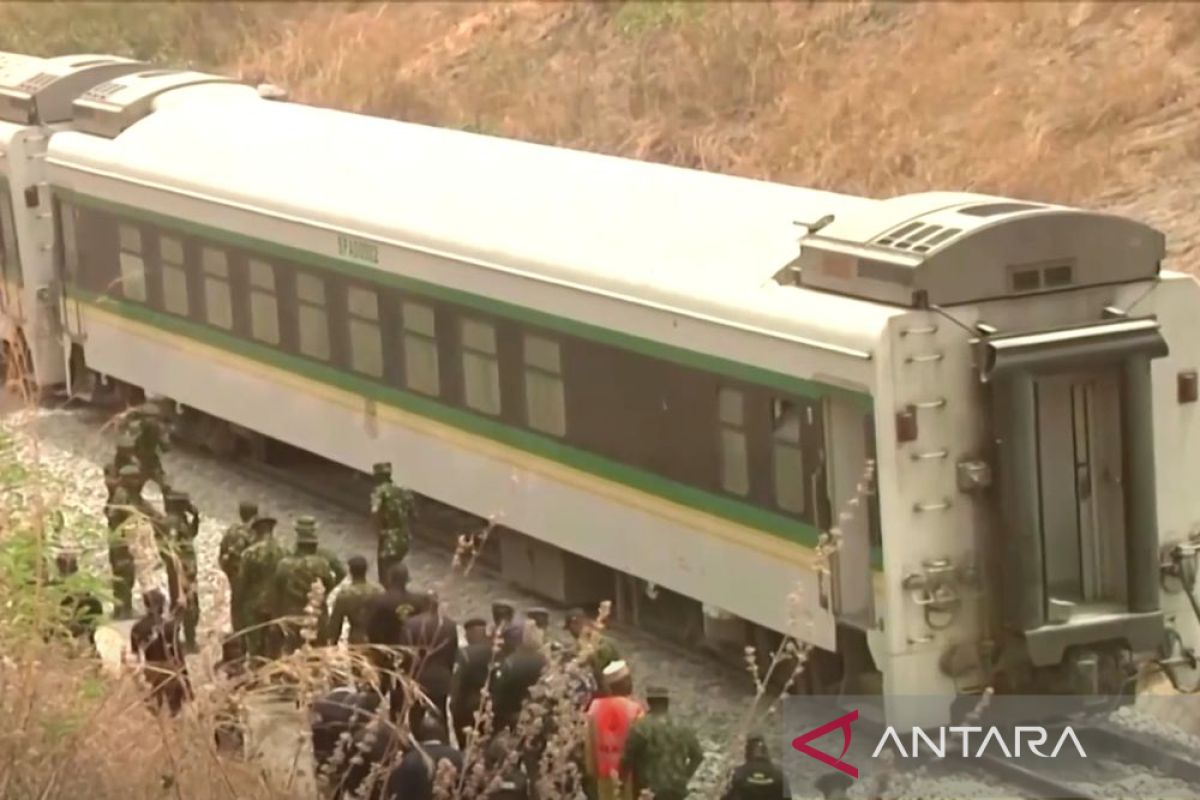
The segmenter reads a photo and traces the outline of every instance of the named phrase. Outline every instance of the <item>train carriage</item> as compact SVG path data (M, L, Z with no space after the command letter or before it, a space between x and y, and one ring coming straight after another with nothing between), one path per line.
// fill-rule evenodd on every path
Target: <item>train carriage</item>
M885 695L968 693L999 682L1009 689L1121 690L1173 629L1188 643L1200 634L1180 586L1163 571L1171 547L1190 542L1200 511L1183 482L1196 466L1187 446L1196 406L1196 281L1161 269L1163 235L1132 220L1057 206L969 194L929 193L877 201L269 101L249 87L194 73L156 71L125 76L77 100L72 131L54 135L46 163L58 214L66 344L89 369L358 470L389 459L400 483L526 534L504 539L505 574L564 603L612 595L614 574L629 575L759 628L791 634L878 676ZM840 548L826 571L814 552L820 532L836 527ZM927 723L943 719L947 709L931 703Z
M145 68L140 62L107 56L85 55L42 58L0 52L0 337L4 340L6 359L33 385L52 386L64 382L66 370L58 312L58 302L52 291L58 276L54 260L55 228L50 196L45 179L45 153L50 137L69 126L72 114L71 103L86 90L109 79Z

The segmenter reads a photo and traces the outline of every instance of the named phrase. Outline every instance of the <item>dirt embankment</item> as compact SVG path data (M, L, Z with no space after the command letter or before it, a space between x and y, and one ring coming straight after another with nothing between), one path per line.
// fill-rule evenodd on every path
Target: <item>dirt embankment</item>
M882 2L707 3L658 1L631 3L330 3L78 4L0 3L0 48L58 52L113 51L267 78L288 87L297 100L352 110L853 193L883 196L926 189L965 189L1124 210L1166 228L1177 267L1187 268L1200 234L1190 209L1200 139L1200 5L1160 3L915 4Z
M265 74L306 102L848 192L883 195L928 189L965 189L1128 210L1168 229L1175 257L1189 254L1200 242L1200 227L1189 217L1200 131L1200 7L1186 4L847 4L529 3L499 6L480 3L389 5L318 9L291 24L282 40L244 53L234 68Z

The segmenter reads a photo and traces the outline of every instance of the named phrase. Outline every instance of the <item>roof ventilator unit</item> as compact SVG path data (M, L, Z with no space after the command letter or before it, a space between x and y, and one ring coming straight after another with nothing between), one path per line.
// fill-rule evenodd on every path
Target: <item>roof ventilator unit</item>
M45 125L66 122L71 118L71 104L80 95L113 79L145 68L145 64L134 60L105 56L82 56L76 55L25 61L15 61L5 69L0 69L0 119L22 125Z
M927 252L962 232L961 228L911 222L877 239L874 243L900 250L922 253Z
M1166 248L1163 233L1132 219L1058 206L1037 205L976 195L961 195L959 203L947 206L944 194L932 193L884 201L866 218L849 220L801 238L799 257L777 272L774 280L781 285L821 290L904 307L944 306L1051 291L1155 279Z
M115 138L122 132L151 113L155 99L168 91L195 85L216 83L237 84L237 80L196 72L168 70L154 70L125 76L108 84L103 84L84 94L73 103L73 111L77 130L107 138Z

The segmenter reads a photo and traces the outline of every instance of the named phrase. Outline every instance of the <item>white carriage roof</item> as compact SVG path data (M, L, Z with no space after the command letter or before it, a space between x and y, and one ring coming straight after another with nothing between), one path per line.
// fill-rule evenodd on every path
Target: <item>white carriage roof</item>
M168 92L156 101L156 111L110 141L66 133L51 144L54 161L95 167L137 179L314 221L386 240L437 250L591 288L856 349L872 350L883 325L900 310L819 291L777 286L772 276L799 255L800 221L859 215L879 206L879 201L292 104L261 100L250 91L238 96L196 88Z

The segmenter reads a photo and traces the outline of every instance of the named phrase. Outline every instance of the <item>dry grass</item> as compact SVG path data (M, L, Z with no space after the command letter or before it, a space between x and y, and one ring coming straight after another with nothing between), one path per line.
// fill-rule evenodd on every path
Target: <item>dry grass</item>
M232 65L239 71L261 71L306 102L848 192L883 195L933 188L958 188L1084 203L1104 190L1170 171L1193 156L1199 122L1190 114L1200 99L1193 75L1200 63L1200 8L1192 5L1066 4L737 4L641 3L514 4L432 3L319 8L288 26L283 37L247 52Z
M214 68L284 84L303 102L846 192L881 196L930 189L963 189L1088 205L1112 205L1168 183L1185 194L1200 141L1200 86L1191 78L1200 67L1200 7L1193 4L1065 3L704 3L666 2L492 3L477 2L282 4L0 4L0 47L52 52L111 50ZM1200 226L1190 223L1190 202L1181 196L1168 211L1152 200L1138 201L1135 213L1166 226L1179 253L1200 242Z

